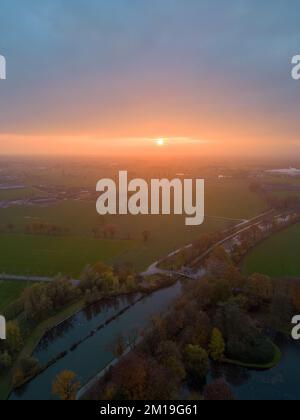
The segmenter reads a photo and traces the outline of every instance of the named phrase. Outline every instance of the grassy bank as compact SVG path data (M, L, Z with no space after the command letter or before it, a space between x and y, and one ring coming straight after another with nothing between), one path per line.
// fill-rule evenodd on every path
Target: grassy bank
M237 360L234 360L225 358L223 361L225 363L245 368L250 369L263 370L267 370L271 369L275 367L280 363L282 356L281 350L273 343L272 344L274 348L274 356L272 360L268 363L264 363L260 364L256 363L249 363L241 362Z
M61 311L57 314L51 317L37 325L32 332L27 338L24 346L15 363L13 368L4 376L0 377L0 400L4 400L7 399L12 389L12 372L14 368L20 360L31 356L34 350L47 330L52 328L61 322L70 317L79 311L84 307L83 299L67 307Z

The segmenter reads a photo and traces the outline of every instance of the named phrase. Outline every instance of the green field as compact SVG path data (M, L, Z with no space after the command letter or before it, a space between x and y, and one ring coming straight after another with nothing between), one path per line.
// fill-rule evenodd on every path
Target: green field
M244 269L245 273L250 274L256 272L262 273L274 277L280 277L291 276L300 277L300 260L299 255L300 233L300 224L297 224L273 236L261 244L247 256L244 262Z
M300 197L300 190L298 191L275 191L271 193L276 197L280 199L285 199L291 197Z
M129 241L113 241L95 240L83 237L62 237L62 238L42 236L16 235L10 234L8 235L0 235L0 265L2 273L8 273L28 275L47 275L51 276L60 273L75 277L79 276L83 269L88 264L92 264L98 261L113 262L115 258L126 251L134 245Z
M231 179L220 182L212 181L206 182L205 205L205 222L202 226L194 227L185 227L185 216L97 216L95 202L71 201L65 201L46 207L13 207L6 209L0 209L0 219L2 225L13 224L13 234L0 236L0 272L17 274L54 275L60 272L74 276L78 276L86 264L101 260L109 262L124 261L133 262L138 270L142 270L155 261L165 256L170 252L198 238L202 234L221 230L237 222L230 219L243 219L252 217L265 210L265 204L259 196L249 191L247 181L236 181ZM24 235L25 226L34 222L45 222L68 228L70 232L70 236L62 238L31 236ZM102 226L106 224L113 224L117 226L116 241L96 241L91 238L91 230L96 226ZM151 235L150 240L147 244L142 241L142 232L149 229Z
M22 189L16 189L0 190L0 201L3 200L15 200L20 199L33 197L37 195L38 193L35 189L31 188L26 188Z
M264 180L264 181L271 184L284 184L295 185L299 186L300 184L300 179L297 175L297 177L280 175L279 175L269 175L271 174L265 175Z
M16 232L20 233L24 231L25 226L34 222L43 222L50 223L69 228L73 234L85 234L90 235L92 228L99 225L103 225L107 223L113 223L117 225L119 229L119 236L126 237L129 233L139 239L143 230L147 229L148 224L155 229L161 229L163 219L163 227L169 218L164 218L155 217L153 221L148 216L141 218L123 217L99 216L96 212L96 202L88 202L67 200L47 207L29 206L12 207L5 209L0 209L0 215L1 225L12 223ZM227 180L222 182L210 181L206 182L205 197L205 213L207 217L222 217L243 219L252 217L265 209L265 204L259 196L249 191L248 185L247 181L241 181ZM173 226L173 221L170 219L170 226ZM186 236L188 240L188 231Z
M0 313L11 303L18 299L21 295L24 289L33 284L32 282L28 282L8 281L1 281L0 279Z
M5 225L9 223L13 224L15 232L19 233L23 233L26 225L36 222L40 222L53 224L71 229L71 233L81 235L81 234L90 235L92 227L105 223L105 219L96 213L96 203L83 202L68 200L70 201L64 201L44 207L34 206L15 206L8 208L0 209L0 215L1 225Z
M249 191L249 184L247 181L241 180L228 179L223 181L210 181L206 182L206 216L215 216L233 218L239 218L243 219L250 218L260 213L265 210L266 205L262 199L255 193Z

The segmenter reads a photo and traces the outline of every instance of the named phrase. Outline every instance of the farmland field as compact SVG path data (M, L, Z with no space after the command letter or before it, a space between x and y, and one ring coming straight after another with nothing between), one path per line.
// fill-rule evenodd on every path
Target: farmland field
M300 197L300 188L299 191L275 191L271 193L276 197L280 199L285 199L291 197Z
M95 202L65 200L47 207L29 206L12 207L0 210L1 225L13 224L12 234L0 234L0 271L15 274L54 275L60 272L74 276L78 276L86 264L101 260L112 263L118 261L133 262L138 270L144 270L149 264L197 238L203 233L218 231L238 222L238 220L252 217L265 210L265 205L261 198L249 190L247 181L237 181L229 179L220 182L210 181L206 183L205 222L202 226L194 227L185 227L185 216L100 216L96 214ZM50 223L69 229L70 235L60 238L23 235L26 226L35 222ZM97 226L101 228L106 224L115 224L117 231L114 240L103 241L93 239L91 232L93 228ZM150 231L150 239L148 243L143 242L142 235L145 230Z
M14 189L0 190L0 201L3 200L15 200L32 197L36 196L38 194L36 190L32 188L21 188L19 189Z
M143 218L145 223L138 222L139 230L137 232L136 223L137 218L125 217L98 216L96 212L96 202L91 202L67 200L46 207L30 206L11 207L4 209L0 209L0 224L3 225L9 223L13 224L17 232L22 231L27 224L34 222L44 222L56 224L70 229L75 234L86 234L90 235L92 228L99 224L112 223L119 225L121 235L135 234L140 235L143 230L147 228L147 222L148 216ZM205 213L206 217L222 217L243 219L252 217L265 209L265 204L259 196L249 191L247 182L243 181L226 180L221 182L212 181L206 182L205 199ZM162 221L157 218L157 225L160 226Z
M69 228L72 234L80 234L90 235L92 227L104 223L105 219L97 215L95 203L67 200L69 201L62 201L58 203L43 207L39 206L15 206L8 208L0 209L0 224L3 225L10 223L14 225L14 229L16 233L23 233L25 227L29 224L37 222L48 223L55 224L59 226Z
M8 273L28 275L47 275L51 276L60 273L75 277L79 276L83 269L88 264L92 264L98 261L103 261L109 263L132 246L131 241L112 241L96 240L83 237L62 237L62 238L42 236L16 235L0 235L0 265L2 273Z
M244 262L244 269L245 273L250 274L256 272L262 273L274 277L280 277L291 276L300 277L300 271L299 247L300 239L300 224L297 224L273 236L261 244L247 256Z
M295 185L300 185L300 180L299 176L295 177L293 176L277 175L273 175L267 174L269 175L265 175L263 179L264 179L265 182L271 184L276 184Z

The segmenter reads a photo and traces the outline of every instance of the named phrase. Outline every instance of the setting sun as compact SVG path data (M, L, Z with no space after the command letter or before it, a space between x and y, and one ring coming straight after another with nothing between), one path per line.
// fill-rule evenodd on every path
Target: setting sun
M165 145L165 139L161 138L159 139L157 139L156 142L157 146L161 147Z

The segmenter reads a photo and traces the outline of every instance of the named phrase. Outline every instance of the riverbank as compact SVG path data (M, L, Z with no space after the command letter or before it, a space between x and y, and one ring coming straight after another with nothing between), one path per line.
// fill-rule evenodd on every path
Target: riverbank
M78 302L74 303L61 311L58 314L54 315L38 324L26 340L26 342L24 346L10 371L0 378L0 400L6 400L13 389L12 384L12 373L19 361L25 358L31 357L34 350L39 343L43 336L49 329L53 328L60 323L69 318L84 308L84 300L79 300Z

